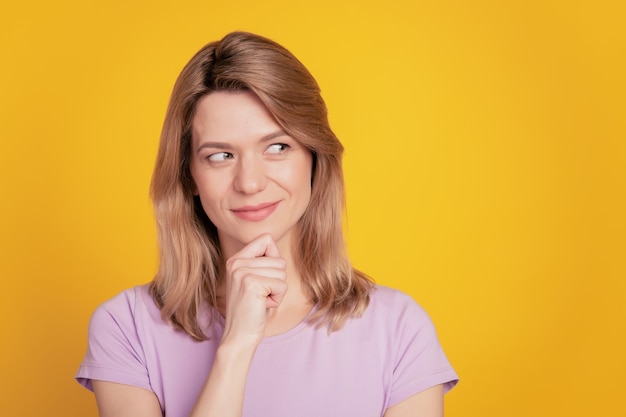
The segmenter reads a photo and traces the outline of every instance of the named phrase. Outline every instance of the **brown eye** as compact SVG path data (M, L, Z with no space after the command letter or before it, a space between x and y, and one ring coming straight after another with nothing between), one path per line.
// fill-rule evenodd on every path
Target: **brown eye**
M271 144L267 149L267 152L271 154L277 154L284 153L289 147L289 145L282 143Z
M209 161L218 162L224 161L233 158L233 154L228 152L220 152L209 155L207 158Z

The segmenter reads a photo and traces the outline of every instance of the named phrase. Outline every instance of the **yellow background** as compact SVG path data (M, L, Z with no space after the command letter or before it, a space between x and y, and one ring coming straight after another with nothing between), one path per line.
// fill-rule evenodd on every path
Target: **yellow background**
M156 265L155 233L147 191L161 124L174 79L190 56L205 43L237 28L260 33L283 43L307 65L321 84L334 129L347 147L345 162L348 194L347 235L352 262L382 283L408 291L432 314L447 354L463 380L446 398L447 416L623 416L626 363L626 229L625 14L621 1L317 1L313 3L274 0L229 2L191 1L65 1L5 2L0 8L0 276L2 283L0 306L0 414L7 416L96 416L93 396L72 380L84 352L89 315L97 305L123 289L150 280Z

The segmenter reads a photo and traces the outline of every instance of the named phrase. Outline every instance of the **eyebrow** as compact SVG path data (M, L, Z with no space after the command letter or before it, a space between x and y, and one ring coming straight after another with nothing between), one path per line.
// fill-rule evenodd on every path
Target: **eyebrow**
M212 141L210 142L204 142L197 148L196 153L200 152L203 148L223 149L227 149L232 147L232 145L228 143L224 142L216 142ZM258 142L262 143L270 141L278 137L284 136L288 136L286 132L281 130L274 132L270 133L260 138Z

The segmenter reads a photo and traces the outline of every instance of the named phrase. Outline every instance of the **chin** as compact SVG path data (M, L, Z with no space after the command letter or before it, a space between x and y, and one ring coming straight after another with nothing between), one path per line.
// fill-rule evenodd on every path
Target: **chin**
M257 228L253 227L250 227L245 230L240 230L235 234L218 233L219 235L220 244L227 253L235 253L239 251L244 247L260 236L266 234L271 235L274 241L280 246L282 241L289 241L293 234L294 229L282 230L277 230L276 228L262 227ZM287 248L283 247L284 251Z

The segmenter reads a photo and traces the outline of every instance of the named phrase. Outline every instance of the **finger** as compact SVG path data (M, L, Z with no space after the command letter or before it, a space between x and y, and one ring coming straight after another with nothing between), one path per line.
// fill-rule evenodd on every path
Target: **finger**
M235 271L239 269L258 268L267 268L286 269L286 262L283 258L263 257L258 257L256 258L231 258L227 264L228 269L231 271Z
M278 247L271 235L268 234L266 235L269 241L267 246L266 247L265 256L269 257L273 257L277 258L281 257Z
M275 308L279 306L284 298L287 291L287 285L286 281L280 280L270 280L265 282L265 289L267 292L265 296L266 308Z
M242 268L238 269L233 275L233 277L243 279L244 277L261 278L266 278L279 279L286 280L286 272L284 268L276 268L268 267L262 268L254 267L252 268Z
M232 257L237 258L241 257L246 258L253 258L266 256L273 257L281 257L277 246L270 234L263 234L256 238Z
M265 308L277 307L279 305L287 291L287 284L286 280L263 276L253 275L246 275L241 278L241 284L238 288L239 298L240 302L236 303L241 305L240 301L247 305L247 302L241 300L248 300L252 302L251 298L264 301Z

